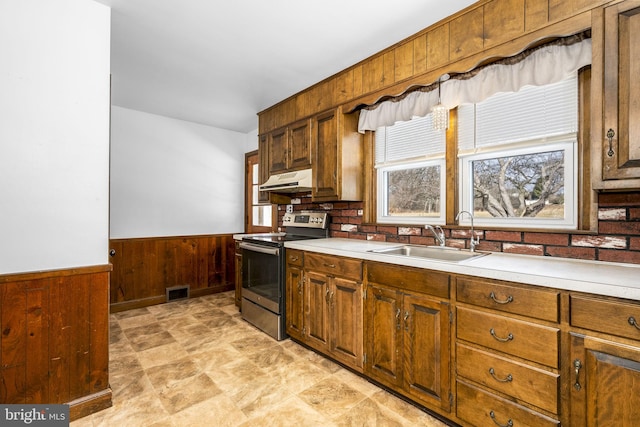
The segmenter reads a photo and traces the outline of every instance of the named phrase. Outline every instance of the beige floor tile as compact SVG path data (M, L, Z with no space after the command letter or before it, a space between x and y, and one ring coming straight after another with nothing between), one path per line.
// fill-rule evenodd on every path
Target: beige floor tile
M233 292L218 294L117 313L110 315L110 382L113 392L113 406L71 423L72 427L106 426L159 427L249 427L414 426L440 427L445 426L416 407L380 389L363 378L309 349L290 340L276 341L242 319L235 305Z

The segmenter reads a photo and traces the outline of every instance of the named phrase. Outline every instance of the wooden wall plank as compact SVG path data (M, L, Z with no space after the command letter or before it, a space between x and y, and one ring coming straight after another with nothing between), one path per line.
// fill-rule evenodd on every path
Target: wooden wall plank
M119 239L110 242L111 247L120 247L118 254L111 259L113 266L113 273L111 277L110 294L118 298L111 301L111 308L117 310L121 307L132 308L129 304L138 302L140 307L164 302L167 287L189 285L192 291L199 295L203 292L214 292L233 288L235 277L235 265L233 256L235 247L232 235L199 236Z
M483 25L484 19L483 14L484 8L478 7L450 21L450 60L452 61L463 58L483 50L484 32Z
M493 0L484 5L483 16L484 14L484 48L486 48L500 44L516 38L522 35L525 30L525 0Z
M90 300L91 302L89 314L90 342L89 341L90 355L89 393L96 393L109 388L109 352L102 349L108 349L109 345L109 286L110 278L108 272L107 274L95 275L90 276Z
M60 285L65 288L65 292L67 296L66 323L69 327L68 333L70 346L69 353L69 396L65 401L73 400L89 394L90 350L90 334L89 315L91 304L89 287L90 283L85 276L76 276Z
M525 31L531 31L546 25L549 21L549 0L525 0Z
M413 41L413 52L414 56L413 61L413 75L419 75L427 71L427 37L426 33L416 37Z
M49 333L49 318L50 308L49 301L50 279L41 279L25 283L27 305L26 310L27 333L26 338L26 379L26 402L49 402L48 375Z
M4 275L0 281L0 372L1 377L0 402L7 403L45 404L64 403L82 406L88 411L101 409L111 405L111 391L108 384L108 338L109 276L110 266L94 266L44 272ZM90 388L91 368L99 372L95 387ZM93 283L100 283L101 293L91 293ZM92 394L99 395L100 405L93 405Z
M447 63L450 61L450 24L446 23L429 31L426 35L427 41L427 69L434 69Z
M353 69L350 69L340 74L336 77L335 86L335 101L337 104L341 104L350 100L354 98L354 73Z
M69 309L72 302L72 296L67 293L68 287L63 284L67 281L61 278L58 278L52 281L50 289L50 304L51 304L49 337L50 341L49 360L49 387L50 403L63 403L69 401L70 379L70 367L72 362L71 351L71 334L72 330L69 318Z
M549 0L549 20L554 21L564 19L573 16L579 11L586 8L598 5L602 0Z
M395 73L395 81L400 81L413 76L414 74L414 40L410 40L400 45L394 49Z

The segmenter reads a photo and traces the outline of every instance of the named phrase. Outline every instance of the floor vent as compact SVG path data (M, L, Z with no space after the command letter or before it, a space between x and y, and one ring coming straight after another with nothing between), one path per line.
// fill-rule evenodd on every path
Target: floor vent
M181 300L189 298L190 290L190 285L185 285L183 286L177 286L166 288L166 302Z

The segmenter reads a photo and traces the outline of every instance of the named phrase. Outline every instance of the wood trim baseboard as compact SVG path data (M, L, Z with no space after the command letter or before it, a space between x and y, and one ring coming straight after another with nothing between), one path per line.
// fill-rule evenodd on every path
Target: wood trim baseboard
M110 313L114 313L161 304L166 303L166 295L161 295L129 301L110 304ZM190 290L190 298L194 298L223 292L233 290L236 286L232 283L228 284L222 284L218 286L202 289Z
M70 407L70 421L74 421L78 419L108 408L112 406L112 391L110 387L101 391L75 400L67 403Z

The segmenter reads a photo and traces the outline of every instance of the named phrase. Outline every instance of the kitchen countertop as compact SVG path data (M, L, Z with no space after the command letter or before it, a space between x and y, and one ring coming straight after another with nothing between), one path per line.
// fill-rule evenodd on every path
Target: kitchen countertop
M447 272L549 287L563 290L583 292L636 300L640 301L640 265L537 256L512 254L497 252L482 252L488 255L471 259L456 263L369 252L371 250L404 245L399 243L378 242L341 238L328 238L287 242L284 247L320 253L436 270Z

